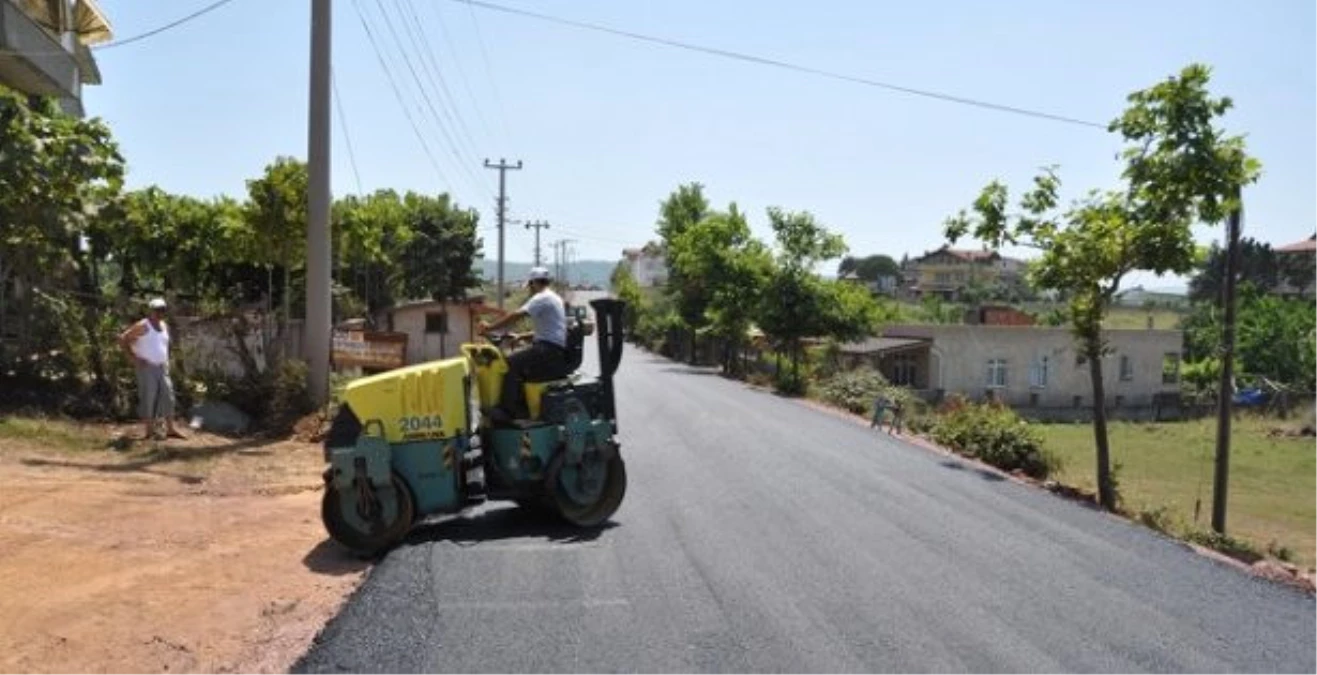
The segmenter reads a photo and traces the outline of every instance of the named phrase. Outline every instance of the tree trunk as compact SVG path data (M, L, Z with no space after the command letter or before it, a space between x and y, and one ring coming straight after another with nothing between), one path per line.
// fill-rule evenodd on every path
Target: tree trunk
M8 291L7 291L9 271L4 265L2 260L0 260L0 357L5 355L4 337L8 334L6 328Z
M1096 458L1099 505L1108 510L1115 510L1117 503L1110 468L1110 454L1105 403L1105 394L1102 370L1101 346L1099 339L1087 339L1085 345L1086 358L1088 359L1093 393L1093 410L1094 414L1093 425L1096 449Z
M279 353L281 362L287 358L288 345L290 338L289 334L290 320L291 274L289 266L285 263L284 267L283 296L283 309L282 326L279 332L281 338Z

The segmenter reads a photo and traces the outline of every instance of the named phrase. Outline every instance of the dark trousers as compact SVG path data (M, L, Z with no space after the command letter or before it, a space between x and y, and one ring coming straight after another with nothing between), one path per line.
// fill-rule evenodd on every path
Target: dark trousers
M523 384L527 382L541 382L565 378L569 375L566 360L566 350L551 344L542 342L535 342L528 348L517 352L508 357L509 369L505 374L502 385L500 407L509 414L521 418L528 417L525 399Z

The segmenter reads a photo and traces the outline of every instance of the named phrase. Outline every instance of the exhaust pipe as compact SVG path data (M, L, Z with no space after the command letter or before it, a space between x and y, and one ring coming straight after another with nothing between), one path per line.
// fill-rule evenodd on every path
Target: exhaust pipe
M604 389L604 403L608 417L612 421L613 433L617 433L616 413L613 382L613 376L620 364L624 345L623 324L623 314L626 306L626 302L613 298L601 298L590 301L590 305L595 311L600 364L600 381Z

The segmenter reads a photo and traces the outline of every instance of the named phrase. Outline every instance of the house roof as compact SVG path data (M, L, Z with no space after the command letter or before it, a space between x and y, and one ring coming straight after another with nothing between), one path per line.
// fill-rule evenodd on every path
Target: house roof
M1280 253L1308 253L1317 252L1317 234L1304 240L1286 245L1275 250Z
M984 262L1003 258L997 251L989 250L959 249L952 249L947 244L935 250L927 253L914 261L917 262L922 261L934 256L941 255L948 255L967 262Z
M863 341L843 344L838 347L843 354L863 355L872 355L904 350L931 344L932 340L921 338L906 338L870 337Z

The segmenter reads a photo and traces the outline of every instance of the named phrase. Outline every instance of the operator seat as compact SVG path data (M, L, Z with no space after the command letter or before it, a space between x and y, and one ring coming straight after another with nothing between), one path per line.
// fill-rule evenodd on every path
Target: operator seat
M566 357L566 369L563 377L546 380L529 380L523 383L524 394L531 419L540 419L541 398L547 390L561 386L567 386L571 384L570 376L579 369L583 360L584 343L587 332L585 324L579 319L570 323L567 332Z

